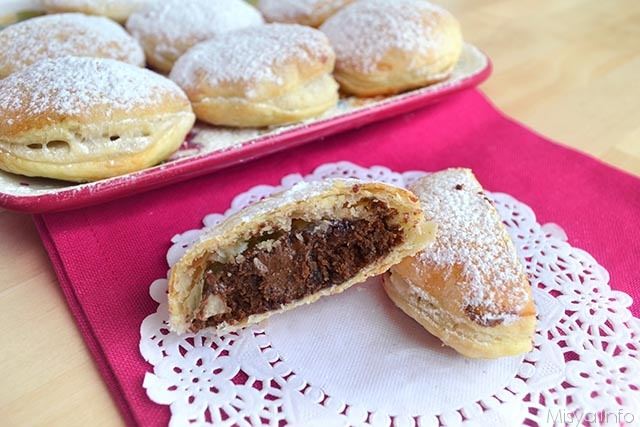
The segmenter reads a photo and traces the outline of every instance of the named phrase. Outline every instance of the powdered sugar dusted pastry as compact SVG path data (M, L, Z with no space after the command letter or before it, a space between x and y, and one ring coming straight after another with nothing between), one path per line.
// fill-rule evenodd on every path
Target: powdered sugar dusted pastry
M42 59L54 58L66 56L81 56L111 58L139 66L144 66L145 60L143 51L137 41L133 38L118 24L106 18L74 13L38 17L9 26L0 32L0 78L3 78L15 71L22 69Z
M531 350L536 318L536 313L530 286L513 244L495 208L485 195L482 188L469 169L451 169L424 177L410 188L420 198L427 220L433 221L438 227L436 242L418 254L392 267L384 279L384 288L396 305L444 342L465 356L477 358L491 358L520 354Z
M50 13L75 12L79 12L94 15L100 15L122 22L126 21L130 14L154 0L42 0L42 4L45 10Z
M258 7L268 21L273 22L295 23L309 26L318 27L329 17L341 8L354 0L259 0Z
M385 271L393 264L423 248L433 238L434 226L425 220L417 198L406 190L380 183L369 183L353 180L328 180L310 183L299 183L291 189L251 205L220 223L190 249L172 269L169 282L170 329L180 333L205 329L221 333L238 329L300 305L313 302L323 296L339 293L353 285Z
M294 24L268 24L223 34L211 40L196 45L177 61L170 76L187 94L199 119L213 124L242 127L258 127L294 122L317 115L336 105L338 101L338 86L331 76L334 63L334 53L325 35L318 30Z
M164 160L180 146L195 120L187 97L173 82L148 70L110 59L66 57L49 60L43 60L0 81L0 168L6 171L31 176L47 177L73 181L87 181L114 176L142 169Z
M359 96L370 96L391 94L427 85L447 78L452 71L462 51L462 36L458 22L449 12L424 0L368 0L356 2L342 9L326 21L321 28L329 37L337 56L335 76L344 91Z
M199 42L207 40L226 32L238 29L263 24L263 18L256 9L243 0L161 0L154 3L132 15L127 22L126 26L128 31L139 40L145 51L148 63L160 72L169 73L175 61L190 48Z

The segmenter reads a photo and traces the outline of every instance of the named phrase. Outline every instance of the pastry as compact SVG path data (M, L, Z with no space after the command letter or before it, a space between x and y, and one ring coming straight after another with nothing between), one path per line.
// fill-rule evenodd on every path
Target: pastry
M433 238L434 226L425 220L417 198L408 191L382 183L369 183L353 180L327 180L309 183L303 182L286 191L253 204L220 223L191 248L171 270L168 288L169 296L170 328L179 333L205 329L219 333L236 330L297 306L313 302L323 296L339 293L353 285L385 271L393 264L423 248Z
M302 1L298 0L259 0L258 4L258 8L269 22L295 23L314 27L318 27L329 17L341 8L354 0L306 0Z
M392 267L383 280L386 292L396 305L430 332L463 355L475 358L493 358L524 353L531 350L536 321L536 312L528 279L511 240L495 208L469 169L450 169L423 178L410 188L420 198L427 220L433 221L438 227L437 237L434 243L417 254Z
M336 65L335 76L344 92L359 96L388 95L420 87L446 79L451 73L461 53L463 42L460 28L456 19L446 10L422 0L369 0L356 2L340 10L321 26L321 30L327 34L336 52Z
M42 5L45 10L50 13L77 12L108 17L119 22L124 23L131 13L138 10L153 0L42 0Z
M325 35L315 29L293 24L267 24L224 34L195 46L177 61L170 76L188 95L198 118L211 124L241 127L256 127L290 123L318 115L336 105L338 101L338 85L331 76L334 63L334 53Z
M169 73L175 61L191 47L198 43L212 38L228 31L263 24L263 18L257 10L243 0L164 0L155 2L147 7L131 15L126 24L127 30L140 41L145 51L148 63L157 70L164 73Z
M65 57L40 61L0 81L0 169L19 174L75 181L90 181L136 171L153 165L165 159L179 147L195 120L187 97L173 82L148 70L114 60L82 57Z
M0 32L0 79L43 59L54 58L66 56L81 56L111 58L139 66L144 66L145 60L143 51L137 41L133 38L118 24L106 18L73 13L38 17L9 26Z

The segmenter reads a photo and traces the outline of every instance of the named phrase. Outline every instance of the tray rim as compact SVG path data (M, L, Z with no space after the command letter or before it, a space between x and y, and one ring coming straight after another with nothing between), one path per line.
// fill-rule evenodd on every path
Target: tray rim
M312 123L275 134L262 136L239 147L187 157L140 171L95 182L89 186L72 187L49 193L19 195L0 192L0 209L32 214L63 211L95 205L180 182L288 149L373 122L377 119L385 119L420 108L450 95L476 86L485 81L491 74L493 67L491 60L483 51L473 45L468 44L483 56L486 62L483 68L433 92L422 93L418 90L401 98L387 100L343 114L321 119Z

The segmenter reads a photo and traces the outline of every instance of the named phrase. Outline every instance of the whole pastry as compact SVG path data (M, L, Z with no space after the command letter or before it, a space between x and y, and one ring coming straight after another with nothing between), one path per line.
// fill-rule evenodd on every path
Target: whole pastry
M153 165L167 158L180 146L195 120L187 97L173 82L148 70L114 60L82 57L66 57L41 61L0 81L0 169L18 174L74 181L90 181L136 171Z
M424 86L448 78L461 54L463 42L460 28L456 19L446 10L422 0L367 0L356 2L342 9L330 18L321 26L321 30L327 34L336 52L336 65L335 76L344 92L360 96L388 95Z
M199 42L207 40L229 31L262 24L264 20L257 10L243 0L164 0L155 2L147 7L131 15L126 25L127 30L140 41L145 51L148 63L160 72L169 73L175 61L190 48Z
M144 66L145 60L143 51L137 41L132 37L119 25L113 21L103 17L90 16L77 13L69 13L38 17L9 26L0 32L0 78L22 69L42 59L54 58L66 56L81 56L111 58L139 66Z
M354 0L259 0L258 7L262 13L269 22L297 23L303 25L318 27L328 18L341 8Z
M92 15L98 15L107 17L122 23L124 23L131 13L132 13L154 0L42 0L42 4L45 10L50 13L75 12L80 12Z
M336 105L338 98L338 86L331 75L334 64L334 53L324 34L312 28L293 24L267 24L224 34L195 46L177 61L170 76L187 94L199 119L213 124L240 127L260 127L294 122L317 115Z

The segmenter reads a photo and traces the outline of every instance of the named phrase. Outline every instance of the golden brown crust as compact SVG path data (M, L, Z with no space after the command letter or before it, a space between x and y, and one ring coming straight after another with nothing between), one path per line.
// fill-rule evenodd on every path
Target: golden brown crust
M338 84L327 74L298 89L274 98L261 101L256 101L241 97L207 97L192 103L194 111L200 120L214 124L237 127L261 127L298 122L307 118L314 117L323 113L336 105L338 101Z
M463 41L459 23L448 11L422 0L372 0L365 2L357 2L342 9L326 21L320 29L327 34L336 51L337 59L334 75L344 92L359 96L389 95L424 86L446 79L451 73L462 52Z
M421 287L415 286L405 280L400 275L387 273L383 277L383 286L387 294L396 306L423 326L427 331L441 339L444 343L466 357L489 359L522 354L532 350L532 335L536 325L535 308L532 314L522 315L513 322L492 327L483 327L463 316L457 316L440 306L443 300L430 299L429 294L425 293Z
M88 181L134 171L154 164L164 159L177 149L195 121L188 99L178 87L166 78L134 66L108 59L66 57L39 62L0 81L0 115L4 118L0 123L0 167L7 171L32 176L39 176L76 181Z
M393 218L401 228L404 238L403 243L393 249L389 255L362 269L356 276L344 283L324 289L301 300L295 301L276 310L251 316L233 325L224 324L208 330L219 333L235 330L296 306L312 302L323 296L341 292L352 285L363 281L369 277L384 272L393 264L423 248L433 237L434 227L425 220L415 196L408 191L380 183L368 183L352 180L327 180L300 184L289 190L278 194L248 207L221 223L192 247L172 269L169 282L169 307L171 328L180 333L187 331L202 297L203 273L205 264L213 259L220 262L234 257L243 251L242 243L266 228L283 229L290 227L291 218L313 221L323 218L339 218L356 217L365 213L355 208L357 201L369 198L380 200L397 211Z
M320 0L300 2L299 0L259 0L258 7L268 22L294 23L314 27L318 27L339 10L355 0Z
M298 25L278 24L269 24L228 33L197 45L177 61L170 75L185 91L192 102L198 118L213 124L244 127L266 126L293 122L317 115L336 105L338 98L337 84L330 75L335 61L335 55L326 37L319 31Z
M489 201L469 169L451 169L424 177L411 187L422 203L427 218L438 225L438 237L430 247L392 267L384 287L396 304L442 340L466 356L490 358L521 353L531 349L536 313L529 283L515 249L495 208Z

